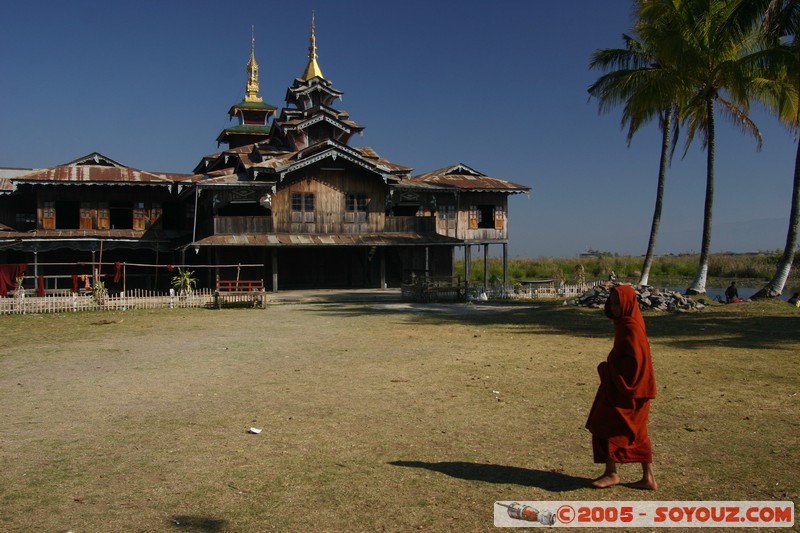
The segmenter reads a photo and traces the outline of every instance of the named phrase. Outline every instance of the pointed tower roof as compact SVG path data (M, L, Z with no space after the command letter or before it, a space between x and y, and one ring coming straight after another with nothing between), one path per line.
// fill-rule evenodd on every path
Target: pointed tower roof
M315 26L314 22L315 20L314 13L312 10L312 18L310 38L309 53L308 57L309 61L301 78L303 81L307 81L315 77L319 77L324 79L324 77L317 61L318 56L315 40Z
M247 66L248 79L246 89L245 102L261 102L263 101L262 97L258 96L259 87L258 74L258 65L255 58L254 51L255 46L254 25L251 29L251 54Z
M265 140L269 137L270 127L268 123L269 118L275 113L276 107L264 102L258 94L259 88L258 65L255 58L255 40L253 27L251 31L251 54L246 68L248 79L247 77L246 91L244 99L231 107L228 113L232 119L236 118L240 124L223 129L217 138L218 144L227 143L231 149Z

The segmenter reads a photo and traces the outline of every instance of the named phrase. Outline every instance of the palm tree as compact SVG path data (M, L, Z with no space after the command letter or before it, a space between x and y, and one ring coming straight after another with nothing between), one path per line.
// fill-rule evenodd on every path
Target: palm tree
M762 30L771 45L764 56L769 66L778 73L778 78L785 84L778 90L760 98L790 129L796 136L800 126L800 45L797 36L800 25L800 0L769 0ZM800 144L798 144L795 163L789 222L784 250L773 278L751 298L775 298L780 297L788 279L796 252L800 219Z
M705 293L710 254L714 189L715 125L717 108L738 126L755 137L760 148L762 140L759 130L747 115L750 94L754 84L752 64L746 58L756 50L757 42L753 40L755 2L748 0L639 0L638 12L641 36L647 42L656 45L658 57L676 70L685 88L693 92L685 102L681 118L688 128L684 155L697 134L701 136L703 148L707 150L704 218L699 265L694 279L687 291L690 295Z
M663 197L667 170L673 151L674 143L670 137L677 139L678 132L676 116L677 100L674 72L657 60L653 48L628 35L623 35L626 47L618 49L599 49L592 56L589 68L598 68L607 71L588 90L590 95L599 98L599 112L609 111L615 105L625 103L621 125L628 125L627 142L630 147L633 136L643 124L657 117L662 135L656 198L646 254L639 282L640 287L647 285L653 260L663 205Z

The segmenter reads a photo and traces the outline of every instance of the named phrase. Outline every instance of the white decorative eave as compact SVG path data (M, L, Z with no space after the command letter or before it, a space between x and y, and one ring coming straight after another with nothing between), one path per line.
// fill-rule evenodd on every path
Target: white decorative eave
M362 167L376 174L380 175L384 183L388 183L388 177L386 172L382 172L376 165L367 162L357 155L347 153L339 147L332 147L322 152L297 162L289 165L280 171L280 181L282 181L288 173L295 171L310 165L329 158L335 161L339 157L354 164Z
M341 122L325 115L317 115L317 116L297 124L283 127L287 131L291 131L300 129L304 129L323 120L337 127L348 134L352 131Z
M151 186L172 188L173 182L159 182L137 181L88 181L66 180L35 180L13 179L12 183L13 191L17 191L17 186L21 184L34 185L49 185L86 186L94 185L99 186Z

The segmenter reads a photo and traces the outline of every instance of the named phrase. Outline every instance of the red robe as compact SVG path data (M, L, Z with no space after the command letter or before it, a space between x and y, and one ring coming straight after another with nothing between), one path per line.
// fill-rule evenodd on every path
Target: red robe
M592 435L594 462L605 463L609 459L622 463L631 462L652 463L652 451L647 429L650 401L656 397L656 386L649 344L644 323L634 289L629 286L618 286L611 290L617 292L621 306L621 318L612 318L615 328L614 345L606 360L598 366L600 382L586 425ZM606 304L606 314L610 316L610 297Z

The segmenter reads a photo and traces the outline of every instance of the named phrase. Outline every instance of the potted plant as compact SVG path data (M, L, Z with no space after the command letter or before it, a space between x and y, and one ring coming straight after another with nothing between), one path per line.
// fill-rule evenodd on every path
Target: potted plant
M172 279L172 285L179 295L190 295L196 286L197 280L194 276L194 272L178 267L176 275Z
M108 291L105 286L104 282L98 279L95 283L94 287L92 291L92 297L98 305L104 305L106 301L108 295Z

